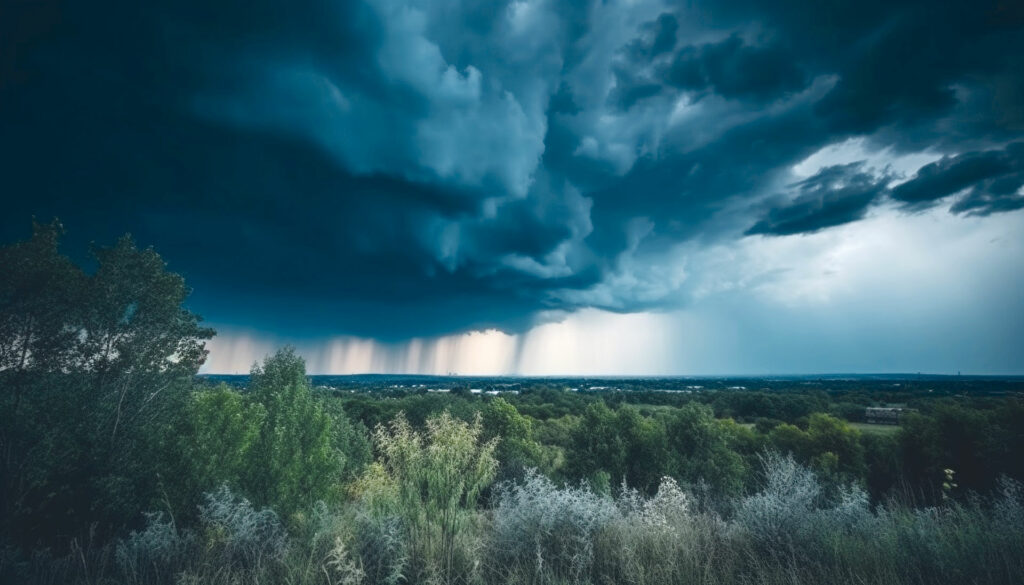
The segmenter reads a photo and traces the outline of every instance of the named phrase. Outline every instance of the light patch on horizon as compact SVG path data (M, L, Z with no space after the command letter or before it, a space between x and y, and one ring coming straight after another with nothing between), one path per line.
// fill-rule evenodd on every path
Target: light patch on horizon
M217 335L205 345L209 353L199 373L236 374L247 374L254 363L273 353L280 345L277 340L272 337L253 332L229 332L221 333L219 330Z
M619 314L591 309L586 309L571 315L562 322L539 325L525 333L517 372L524 375L554 376L559 375L665 375L677 372L672 363L671 322L664 314L652 313Z
M468 375L500 375L513 373L516 337L496 330L485 330L441 337L434 339L414 339L404 343L383 343L373 340L350 337L339 337L318 345L300 347L308 362L308 368L311 373L404 373L443 375L449 374Z
M588 309L573 314L561 321L539 325L520 335L512 335L495 330L477 331L431 339L415 339L402 343L383 343L375 340L345 336L324 340L300 341L264 336L257 332L225 330L209 343L210 356L203 368L202 373L246 374L253 365L281 346L291 343L307 361L307 371L311 374L401 373L439 375L653 375L671 373L669 322L661 315L650 313L619 314Z

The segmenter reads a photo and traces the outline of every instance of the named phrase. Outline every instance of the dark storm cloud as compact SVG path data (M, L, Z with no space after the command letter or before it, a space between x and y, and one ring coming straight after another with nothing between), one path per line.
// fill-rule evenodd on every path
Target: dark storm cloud
M6 208L0 226L5 241L25 234L30 216L63 218L74 250L128 231L160 250L196 289L196 307L219 321L307 334L348 333L396 339L490 326L521 330L540 315L590 306L626 311L679 303L679 281L664 276L663 254L684 242L813 231L856 220L885 195L889 173L854 164L834 165L795 185L790 167L823 147L857 136L895 153L930 150L948 155L891 191L891 198L915 206L963 191L952 212L977 215L1020 209L1021 148L1010 143L1022 133L1021 14L1014 4L977 2L651 2L345 2L334 0L82 4L56 0L0 17L0 173ZM779 198L779 185L792 185L792 194Z
M722 41L693 45L683 45L678 51L663 57L674 50L677 43L676 37L679 26L675 16L665 13L652 22L640 27L640 37L627 46L623 53L627 59L616 67L617 84L612 98L621 109L629 109L639 100L657 95L663 91L676 92L680 90L693 93L698 98L708 95L717 95L730 99L769 101L789 95L806 87L808 77L800 67L796 56L779 44L751 46L735 33ZM653 68L650 78L645 74L644 66L650 64Z
M789 202L771 208L764 217L748 230L746 234L783 235L810 232L862 219L870 205L887 197L903 205L905 209L912 210L930 207L940 200L955 194L962 194L950 207L951 213L981 216L1024 208L1024 195L1020 192L1024 182L1024 143L1017 142L1000 149L944 157L919 169L913 177L891 189L886 186L893 178L886 174L877 175L863 171L863 162L824 168L815 176L796 184L798 195Z
M767 214L746 232L747 234L784 235L812 232L858 220L864 216L870 204L886 191L886 177L879 178L863 171L861 162L824 168L815 175L794 185L798 194L790 203L770 210Z
M797 64L796 56L778 46L754 47L748 45L739 37L734 35L721 42L707 44L697 48L689 47L678 54L666 72L667 81L676 87L694 91L707 90L727 98L748 98L760 101L777 98L804 88L806 84L806 77Z
M1020 209L1024 204L1024 196L1019 192L1024 182L1024 142L1010 143L1005 149L965 153L957 156L945 157L920 169L913 179L896 187L892 192L892 197L910 207L928 206L937 200L968 189L968 192L950 208L955 213L968 213L972 215L987 215L991 213Z

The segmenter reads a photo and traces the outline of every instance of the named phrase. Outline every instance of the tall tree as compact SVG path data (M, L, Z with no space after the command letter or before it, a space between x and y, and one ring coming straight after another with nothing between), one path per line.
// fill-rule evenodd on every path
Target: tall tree
M320 500L327 499L340 483L342 467L342 454L334 448L334 435L330 418L312 394L303 359L295 353L294 348L286 347L253 368L250 377L253 396L265 412L263 423L251 449L246 487L258 503L272 506L285 516Z
M161 257L151 249L139 250L128 235L111 247L94 247L95 272L88 274L59 252L60 223L35 224L31 239L0 248L0 408L4 530L26 538L43 539L60 535L61 530L91 522L120 523L132 517L156 492L156 475L148 466L154 459L148 456L172 407L179 404L206 354L205 343L214 330L199 326L200 318L182 306L189 292L181 276L168 271Z
M89 373L98 398L108 411L105 427L113 443L125 424L143 414L171 385L195 375L206 356L204 341L213 336L213 330L199 327L199 317L182 306L189 292L181 275L167 271L165 262L152 248L139 250L130 236L125 235L112 247L94 248L93 253L98 263L98 270L87 280L81 305L84 315L81 337L80 367Z
M58 252L58 244L64 228L55 221L49 224L33 223L33 234L29 240L0 248L0 373L4 374L6 397L13 402L5 405L16 410L25 389L26 375L31 371L57 371L68 362L76 345L76 332L81 326L81 314L74 295L81 290L85 276L69 259Z
M490 401L482 412L484 439L499 439L497 446L496 455L499 465L499 480L520 479L528 469L542 467L542 448L533 438L531 420L519 413L516 407L499 396Z
M695 484L701 481L706 482L715 493L736 494L742 489L747 470L745 463L730 443L732 438L727 430L714 416L712 410L704 405L689 403L675 411L666 422L667 441L675 469L674 475L685 482Z

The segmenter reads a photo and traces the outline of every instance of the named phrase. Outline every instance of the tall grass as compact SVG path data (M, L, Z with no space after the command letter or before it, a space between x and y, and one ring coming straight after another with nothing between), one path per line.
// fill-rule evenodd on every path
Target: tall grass
M284 524L272 511L256 508L224 487L208 495L196 525L185 529L163 514L151 514L146 527L109 546L92 546L88 538L76 542L69 555L53 558L41 553L26 558L8 550L0 551L0 575L6 583L47 584L210 585L393 585L445 581L485 584L634 584L638 585L701 584L1017 584L1024 576L1024 487L1005 479L994 496L918 509L895 501L872 507L861 490L851 487L825 491L814 474L788 457L769 455L762 459L763 482L758 492L708 506L666 478L652 498L624 488L616 498L596 493L585 485L561 486L536 473L496 489L488 509L464 509L451 549L464 556L452 574L416 572L412 555L423 553L418 530L410 530L409 511L399 508L385 513L360 499L333 510L322 504Z
M618 514L615 504L610 498L595 494L585 486L558 488L548 478L530 472L521 485L505 485L499 492L497 505L493 512L492 528L489 536L488 572L496 582L542 583L552 581L571 583L586 582L593 567L595 534L610 523Z

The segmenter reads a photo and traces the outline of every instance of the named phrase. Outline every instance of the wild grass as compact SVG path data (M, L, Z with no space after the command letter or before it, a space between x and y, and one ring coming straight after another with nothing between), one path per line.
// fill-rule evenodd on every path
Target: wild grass
M69 554L55 558L40 553L25 559L9 550L0 552L0 575L12 583L42 584L207 585L362 585L443 582L474 584L630 584L641 585L710 584L1017 584L1024 575L1024 487L1005 479L996 495L918 509L893 501L873 507L859 488L824 489L813 473L788 457L769 455L762 459L763 477L759 491L728 501L703 501L666 478L652 497L622 488L617 497L595 493L585 485L560 486L535 472L497 489L488 507L465 510L451 549L460 557L452 574L415 572L411 557L423 544L414 542L422 527L410 531L408 522L425 523L422 513L411 520L404 511L384 514L357 500L333 509L323 504L284 523L270 510L256 508L224 487L208 495L197 526L182 528L164 514L150 515L146 527L109 546L92 547L87 539L76 541Z

